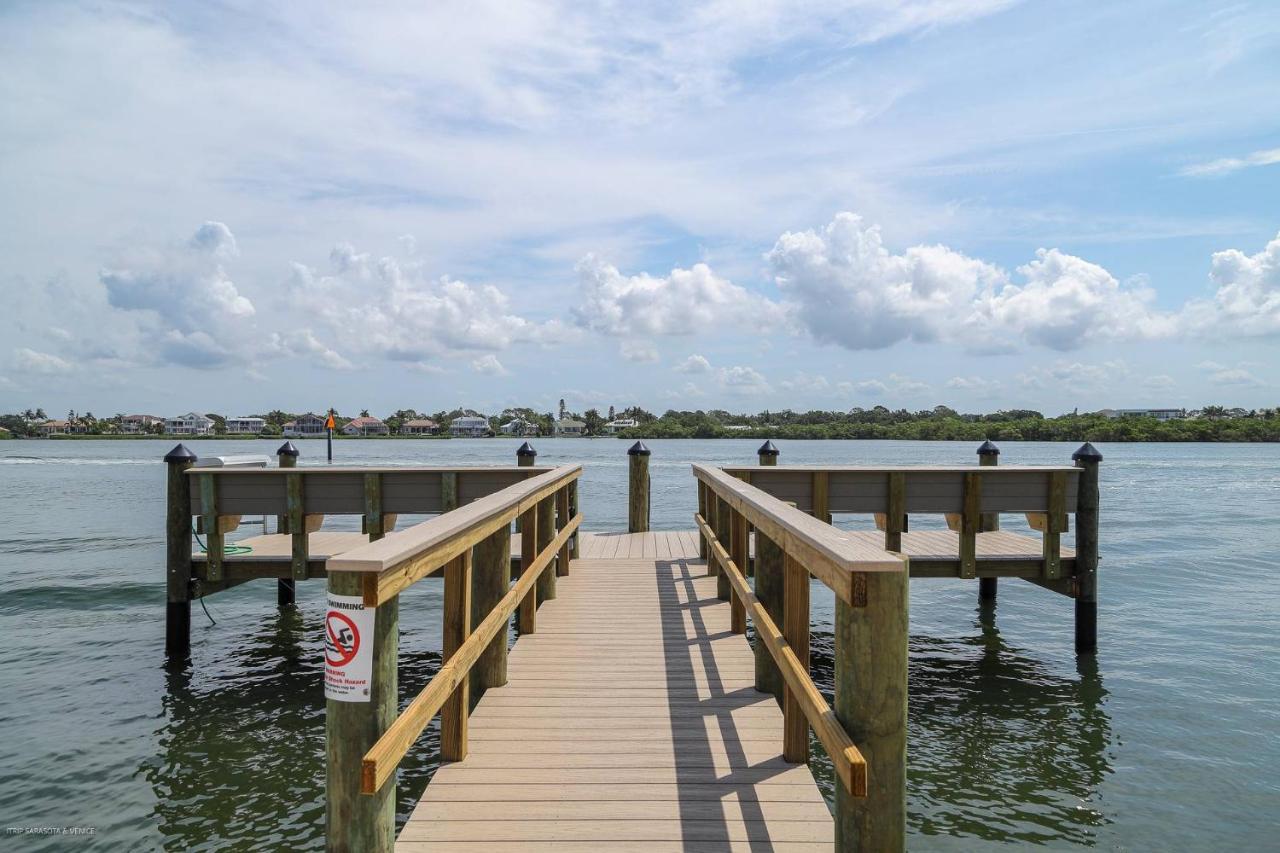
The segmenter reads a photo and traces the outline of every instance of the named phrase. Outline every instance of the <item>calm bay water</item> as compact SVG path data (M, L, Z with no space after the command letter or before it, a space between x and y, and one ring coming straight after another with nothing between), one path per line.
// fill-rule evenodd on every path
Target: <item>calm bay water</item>
M1033 844L1047 850L1179 851L1280 849L1276 827L1280 795L1280 445L1103 445L1100 652L1094 660L1073 655L1071 601L1023 582L1003 581L995 616L978 612L974 582L916 580L911 589L909 841L914 851L1010 850ZM192 666L177 674L163 667L163 455L170 445L161 442L31 441L0 443L0 634L7 640L0 681L0 814L4 827L94 827L93 835L5 836L5 848L28 850L319 850L323 842L322 582L300 584L297 610L277 612L273 583L252 583L208 599L209 618L193 609ZM757 441L651 441L654 529L689 529L696 498L688 462L752 464ZM626 446L622 441L539 440L540 463L585 463L581 493L588 531L625 527ZM974 464L974 445L938 442L783 442L783 464ZM510 464L518 441L454 441L338 441L337 460L355 464ZM440 665L440 589L428 580L401 598L401 691L414 695ZM405 762L399 790L403 818L437 763L434 724ZM830 692L831 597L814 585L815 676ZM1073 445L1009 443L1001 463L1068 463ZM191 445L199 455L272 452L279 441L201 441ZM323 464L323 442L303 442L300 464ZM829 787L829 772L815 759L815 770Z

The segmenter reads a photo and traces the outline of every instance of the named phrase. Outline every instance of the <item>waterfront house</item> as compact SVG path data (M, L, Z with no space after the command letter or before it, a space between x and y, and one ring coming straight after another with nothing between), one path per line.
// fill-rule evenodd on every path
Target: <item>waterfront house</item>
M158 424L163 425L165 421L163 417L148 415L137 414L122 416L120 424L120 432L127 434L143 434L150 433L153 427Z
M461 416L450 422L450 434L455 437L484 437L489 431L490 427L487 419L479 416Z
M538 436L538 427L534 424L521 418L515 418L502 425L498 428L502 434L512 436Z
M638 426L638 422L632 418L623 418L610 421L604 424L603 428L606 433L612 435L620 430L632 428Z
M1187 414L1186 409L1165 408L1167 409L1104 409L1099 413L1109 418L1152 417L1159 421L1166 421L1186 418Z
M439 425L434 420L428 419L411 419L403 422L399 431L401 435L435 435L439 430Z
M214 421L204 414L190 412L186 414L166 419L165 424L165 433L175 435L207 435L213 433Z
M560 419L555 422L554 427L554 435L558 437L581 437L585 435L586 428L586 424L580 421L569 419Z
M342 428L343 433L349 436L389 435L389 429L383 421L375 417L362 416L353 419L346 423Z
M288 437L321 437L326 435L325 418L312 413L308 413L292 421L286 422L282 428L283 436Z
M68 434L68 422L64 420L54 420L50 419L38 424L38 429L42 436L48 437L53 435Z
M247 416L240 416L226 419L226 432L229 434L256 434L262 432L266 425L265 419L259 417Z

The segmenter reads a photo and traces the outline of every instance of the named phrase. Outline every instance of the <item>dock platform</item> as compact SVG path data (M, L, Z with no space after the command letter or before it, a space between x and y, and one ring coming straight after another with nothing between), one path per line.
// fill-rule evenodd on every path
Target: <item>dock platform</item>
M783 715L774 696L754 690L754 654L743 635L731 633L731 604L717 598L716 577L709 576L692 530L630 534L581 534L580 557L559 581L556 598L539 606L537 632L520 638L510 652L508 684L488 690L470 716L468 756L438 769L395 845L402 852L491 849L514 851L830 851L833 820L808 766L783 760Z

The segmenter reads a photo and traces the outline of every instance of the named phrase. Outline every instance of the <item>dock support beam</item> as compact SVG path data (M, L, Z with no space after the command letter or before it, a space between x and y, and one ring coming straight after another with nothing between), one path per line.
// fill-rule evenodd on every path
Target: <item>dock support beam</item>
M296 582L293 578L286 579L277 579L277 603L279 607L291 606L295 604L296 598ZM287 441L277 450L278 468L295 468L299 452L293 443ZM277 520L277 532L288 532L288 515L278 515Z
M372 643L372 671L369 700L363 703L326 699L326 760L327 769L326 848L329 853L392 853L395 839L396 781L390 780L374 795L361 794L363 757L397 717L398 596L394 596L376 607L373 636L362 641ZM335 572L328 575L328 591L334 595L361 596L363 587L360 573Z
M866 606L855 607L836 599L835 676L835 714L866 759L869 770L867 798L853 798L843 785L836 785L835 828L837 853L901 853L905 851L908 634L908 572L905 564L900 572L866 572Z
M1075 649L1078 654L1090 654L1097 651L1097 572L1099 556L1099 470L1102 454L1090 443L1085 442L1072 456L1076 466L1081 469L1078 486L1076 516L1076 561L1075 566L1077 590L1075 605Z
M983 443L977 450L979 466L998 466L1000 450L994 443L988 440ZM979 578L979 600L983 603L994 603L997 597L998 579L993 577ZM999 531L1000 527L999 513L981 513L978 530L981 532Z
M189 484L185 473L198 459L185 445L178 444L164 458L167 468L166 569L166 657L170 663L179 663L189 658L192 552L192 513Z
M508 592L511 582L511 535L506 529L501 529L473 546L471 620L472 625L480 624ZM505 686L508 679L509 625L508 630L500 632L480 655L470 674L469 704L473 709L488 688Z
M629 458L628 533L648 532L650 528L650 496L649 463L650 451L642 441L638 441L627 451Z
M755 535L755 593L765 610L778 626L784 624L784 556L781 548L757 529ZM757 639L754 650L755 660L755 690L771 694L782 701L784 683L777 665L764 642Z
M518 467L533 467L536 463L537 451L527 440L516 450L517 464ZM517 533L521 531L521 521L518 516L514 524L514 529Z

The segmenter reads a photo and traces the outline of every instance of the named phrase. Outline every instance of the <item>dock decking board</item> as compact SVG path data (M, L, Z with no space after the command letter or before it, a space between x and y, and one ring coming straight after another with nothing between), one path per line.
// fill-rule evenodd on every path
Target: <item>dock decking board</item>
M831 849L832 819L808 766L782 760L782 714L773 698L754 690L754 658L743 636L730 634L730 606L716 597L716 581L697 558L697 540L687 531L638 534L584 534L569 576L560 578L556 598L539 606L538 632L518 639L510 654L508 685L488 690L470 718L470 750L464 761L443 765L435 774L395 844L399 852L496 849L519 851L814 851Z

